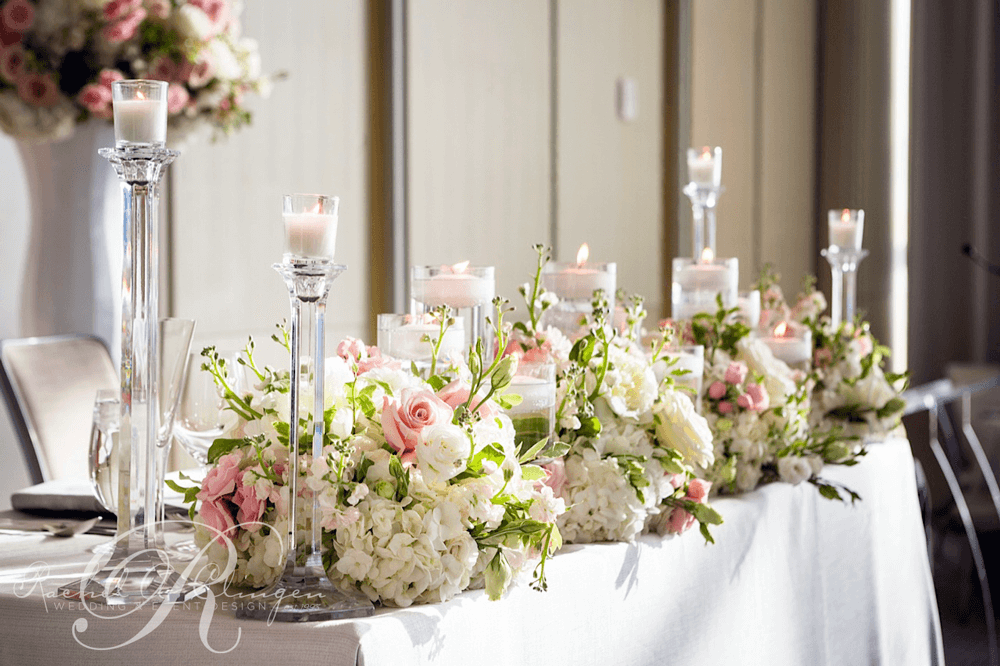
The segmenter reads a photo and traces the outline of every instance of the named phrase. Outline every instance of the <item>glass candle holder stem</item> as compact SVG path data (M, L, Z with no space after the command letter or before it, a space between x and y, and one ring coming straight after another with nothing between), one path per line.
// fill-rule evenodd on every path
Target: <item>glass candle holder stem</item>
M859 264L868 255L868 251L863 249L848 249L832 246L820 252L830 264L832 277L830 308L832 325L837 328L843 321L853 322L856 314L856 277Z

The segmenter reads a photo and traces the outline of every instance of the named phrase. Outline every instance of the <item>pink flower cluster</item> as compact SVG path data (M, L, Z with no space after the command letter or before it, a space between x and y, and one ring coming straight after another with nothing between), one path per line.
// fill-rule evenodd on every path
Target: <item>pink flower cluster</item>
M401 362L390 357L383 356L381 350L375 346L367 346L359 339L348 337L339 342L336 349L336 354L344 360L357 365L357 374L361 375L378 368L386 368L396 370L401 369Z
M0 6L0 79L15 86L19 97L28 104L40 107L51 107L59 101L59 90L52 75L31 71L28 67L28 55L22 44L24 33L30 29L34 22L35 16L34 6L26 0L8 0Z
M234 536L237 526L251 532L255 532L261 528L260 522L266 507L266 499L259 499L255 488L243 484L244 472L241 468L242 452L237 451L221 457L216 465L207 473L197 497L202 503L200 513L206 526L212 530L220 544L224 544L226 539Z
M111 0L103 8L103 18L107 22L102 29L102 35L109 43L120 43L132 39L136 34L140 25L147 15L147 11L142 5L142 0Z
M86 85L77 96L77 101L92 114L97 118L112 118L112 82L124 79L123 73L117 70L106 69L101 71L97 82Z
M696 518L684 508L674 506L668 519L667 529L669 533L680 534L691 528L696 523ZM690 501L701 504L705 503L712 484L700 478L694 478L689 481L684 500ZM673 481L675 488L680 488L684 481L684 477L676 474Z
M727 368L722 381L716 380L708 387L707 396L717 413L722 416L726 416L734 412L737 407L749 411L763 412L770 407L769 396L763 385L755 382L747 382L748 376L748 369L745 363L733 360Z

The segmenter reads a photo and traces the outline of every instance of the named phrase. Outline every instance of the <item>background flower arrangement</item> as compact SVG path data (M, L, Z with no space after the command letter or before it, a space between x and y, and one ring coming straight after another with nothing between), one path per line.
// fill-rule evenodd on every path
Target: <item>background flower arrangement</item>
M169 82L168 113L173 140L204 125L226 133L250 122L250 112L242 105L246 92L268 93L270 82L261 75L257 43L241 35L239 0L5 0L0 7L0 130L22 140L56 140L70 136L76 124L91 118L111 118L111 82L125 78L150 78Z
M513 372L511 359L484 364L482 355L473 355L464 376L433 375L426 381L375 348L351 339L342 342L327 366L323 411L326 424L324 457L312 460L310 435L302 434L302 497L319 496L327 572L336 585L365 593L371 600L397 606L445 600L470 587L485 587L491 598L500 598L514 580L534 574L535 585L545 588L545 560L561 543L555 520L565 506L542 481L545 472L516 455L513 426L492 396L503 391ZM289 414L287 373L256 367L250 343L242 360L260 381L248 395L237 395L232 389L224 363L210 347L202 369L212 373L234 417L224 438L217 440L208 454L213 466L200 487L184 488L188 502L199 500L197 541L208 546L208 558L220 572L226 565L231 540L237 556L231 581L260 588L279 576L284 552L280 537L289 519L281 491L287 480ZM295 518L303 528L310 519L308 507ZM305 403L303 416L315 407Z

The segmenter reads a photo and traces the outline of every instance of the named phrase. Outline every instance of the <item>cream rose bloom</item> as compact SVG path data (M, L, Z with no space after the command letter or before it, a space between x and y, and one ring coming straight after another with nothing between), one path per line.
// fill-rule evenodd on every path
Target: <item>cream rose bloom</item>
M687 395L679 391L667 391L654 406L655 431L657 439L681 453L688 462L707 468L714 463L713 435L705 418L696 412L692 401Z
M450 423L437 423L422 430L415 452L419 468L424 479L430 483L443 483L464 471L471 451L472 445L468 435L463 429Z
M792 371L789 366L775 357L770 349L761 339L746 337L737 342L738 358L746 363L751 371L763 376L763 384L773 404L784 404L790 396L796 392L796 384L792 376Z

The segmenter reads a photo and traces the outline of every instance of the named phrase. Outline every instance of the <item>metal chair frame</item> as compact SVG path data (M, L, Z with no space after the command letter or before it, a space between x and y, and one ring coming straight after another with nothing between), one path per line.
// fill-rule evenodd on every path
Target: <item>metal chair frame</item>
M989 490L994 509L1000 521L1000 488L981 443L971 424L971 399L973 394L1000 386L1000 375L976 384L957 386L949 380L941 380L906 391L903 396L906 402L904 416L927 411L929 416L929 441L931 450L952 495L969 543L982 594L987 628L991 665L1000 666L1000 654L998 650L996 625L984 558L971 513L956 472L961 456L958 440L946 408L951 403L960 401L961 431L973 455L974 460Z

